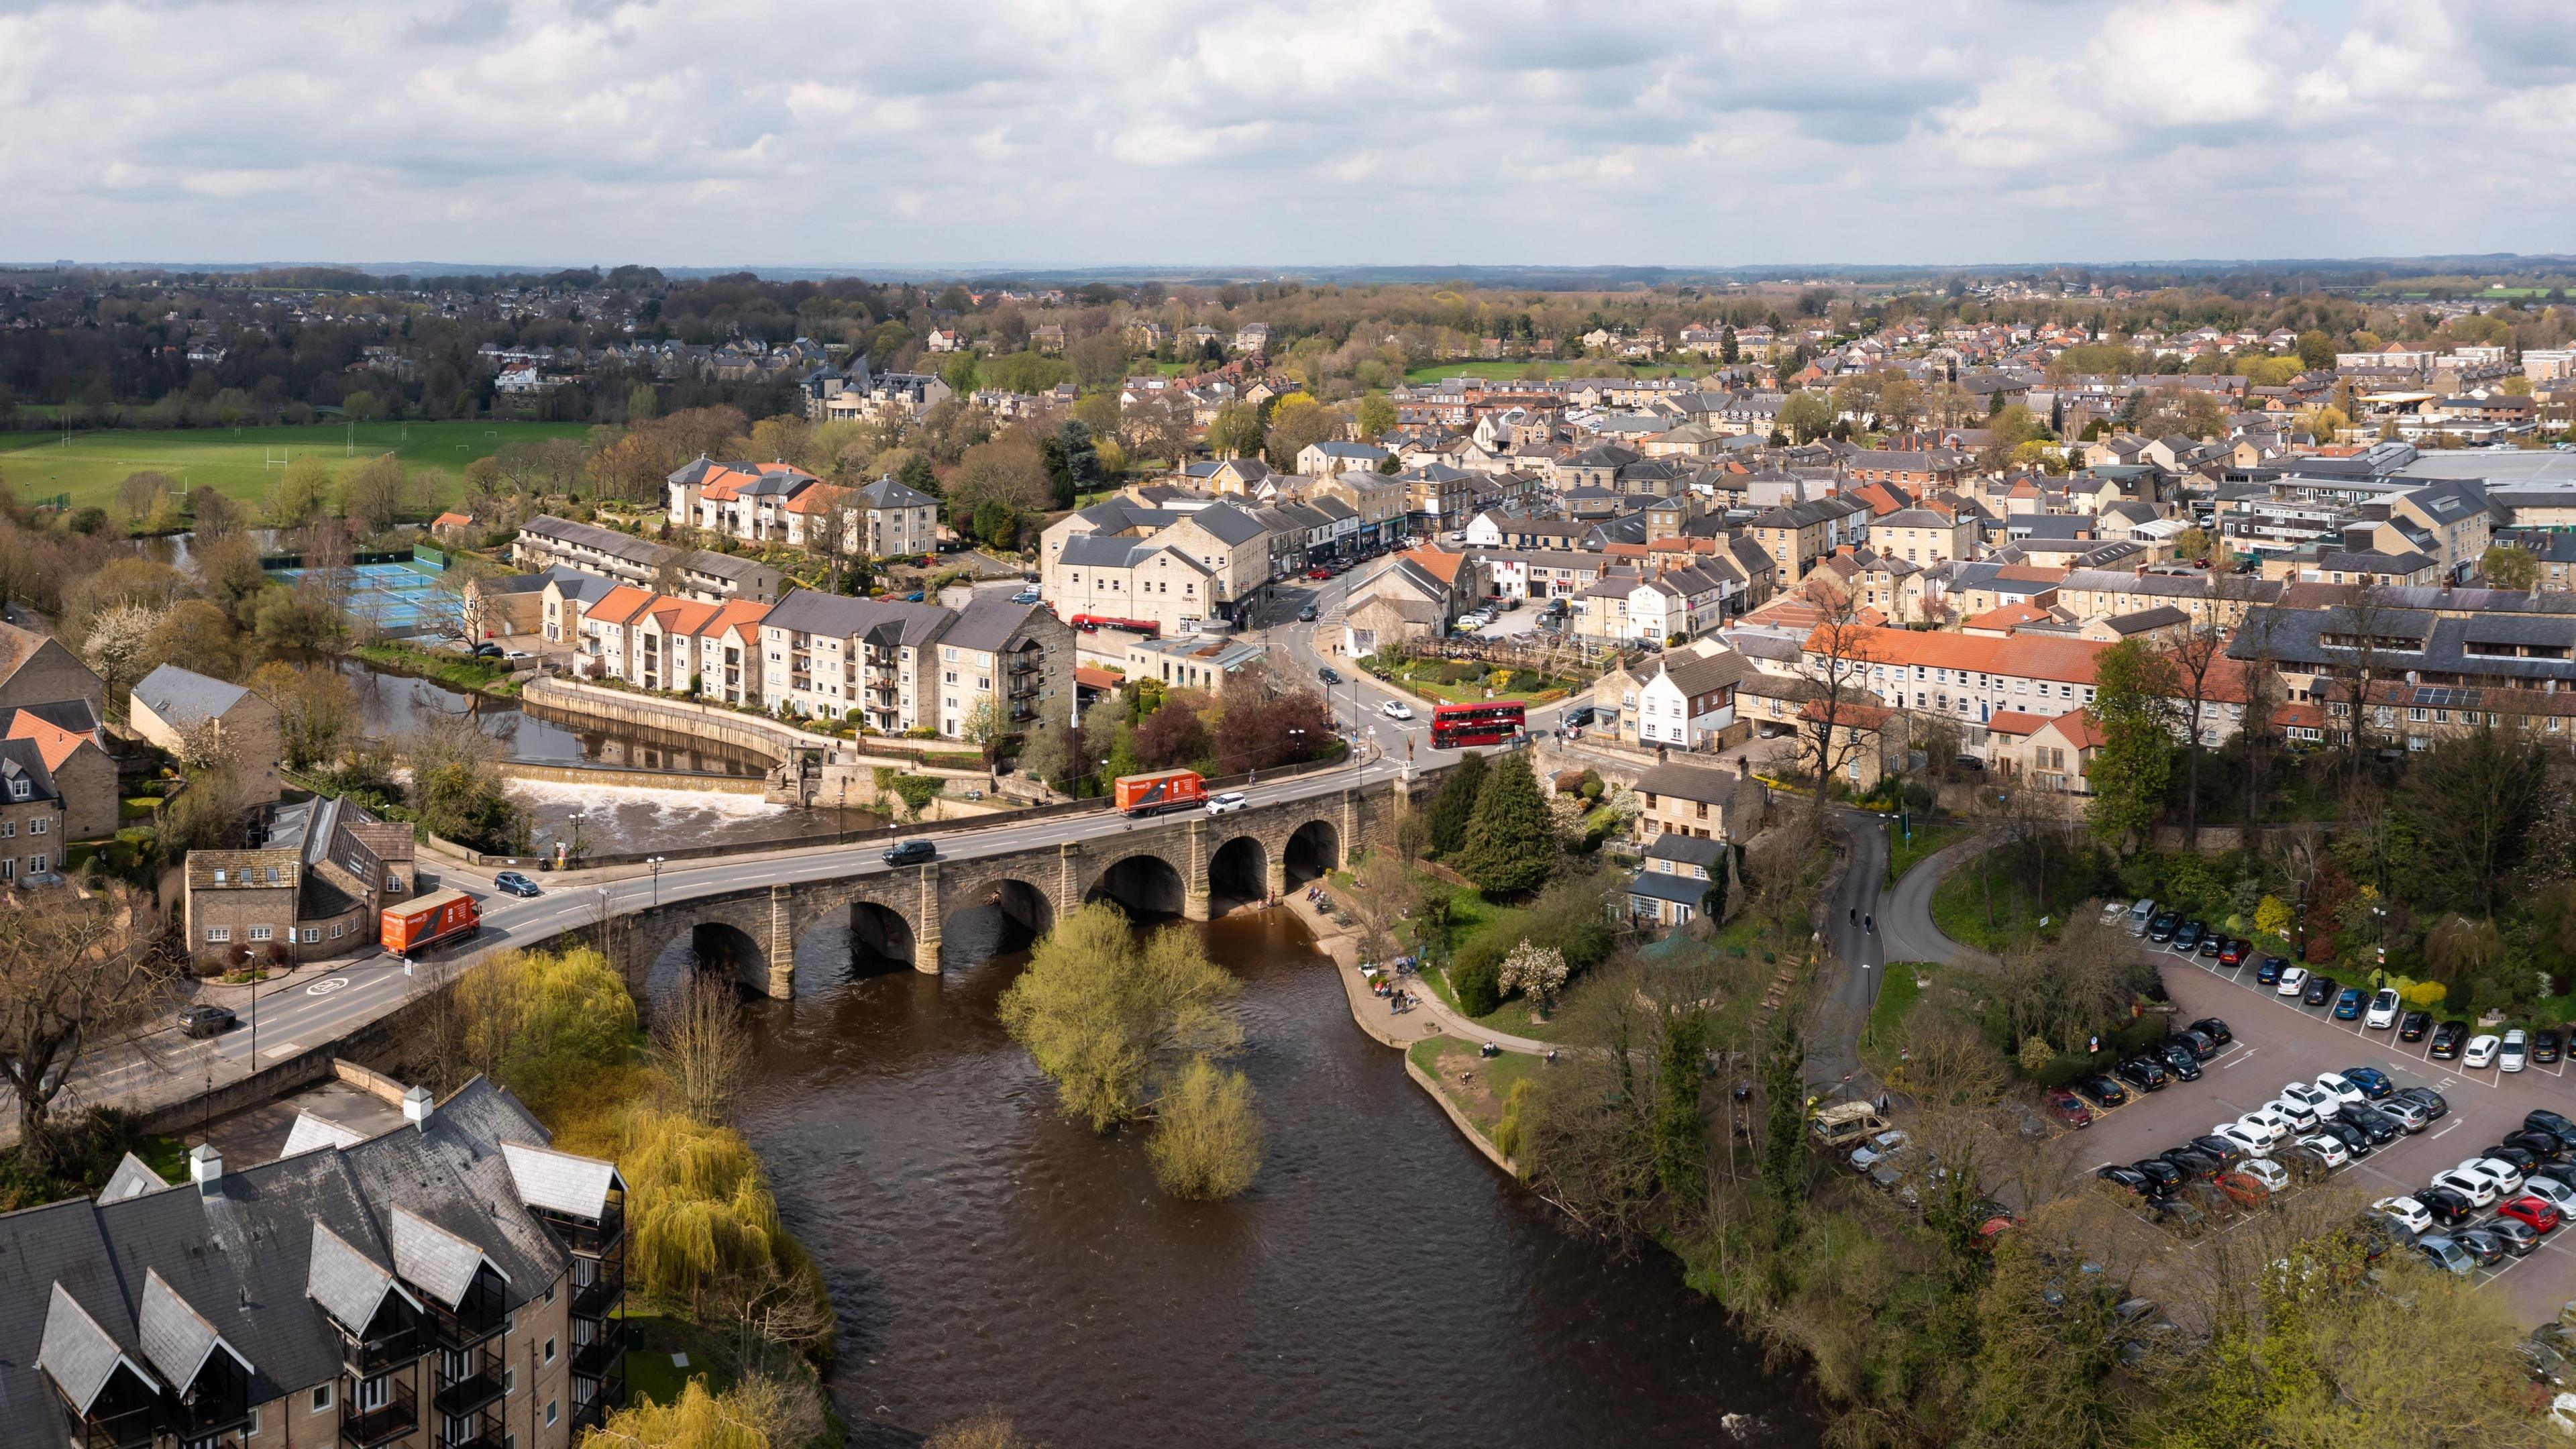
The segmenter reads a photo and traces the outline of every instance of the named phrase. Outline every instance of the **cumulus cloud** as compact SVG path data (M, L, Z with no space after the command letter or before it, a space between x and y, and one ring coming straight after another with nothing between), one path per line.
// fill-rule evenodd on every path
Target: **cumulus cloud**
M358 9L311 0L0 0L0 258L787 264L1934 261L2548 249L2565 245L2563 126L2576 55L2546 0L2134 0L2114 7L1983 0L1928 7L1873 0L1722 0L1687 8L1625 0L997 0L978 6L809 7L780 0L386 0Z

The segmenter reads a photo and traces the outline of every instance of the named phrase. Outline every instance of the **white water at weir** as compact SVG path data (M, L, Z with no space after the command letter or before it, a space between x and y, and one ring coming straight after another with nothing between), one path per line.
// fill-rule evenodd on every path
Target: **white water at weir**
M513 788L531 808L533 847L549 853L557 840L573 840L574 816L578 811L579 842L590 853L625 853L679 846L777 840L803 833L799 825L821 830L841 829L841 817L830 811L800 812L754 794L517 780ZM853 829L872 822L851 811L848 825Z

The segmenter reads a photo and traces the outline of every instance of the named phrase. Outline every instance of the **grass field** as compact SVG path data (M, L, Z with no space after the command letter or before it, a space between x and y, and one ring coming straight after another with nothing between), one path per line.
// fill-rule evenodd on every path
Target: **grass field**
M160 471L190 487L209 486L245 502L264 499L273 490L286 458L313 453L335 470L353 459L393 451L409 468L435 467L450 475L442 503L458 496L460 472L468 462L491 455L506 443L584 437L587 425L567 423L413 422L247 428L235 430L100 430L61 435L0 433L0 479L21 500L69 494L72 507L111 505L121 480L137 471Z

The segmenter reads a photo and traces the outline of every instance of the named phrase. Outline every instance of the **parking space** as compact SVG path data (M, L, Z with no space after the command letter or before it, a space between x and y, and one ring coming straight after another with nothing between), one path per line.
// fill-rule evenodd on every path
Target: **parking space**
M2178 1009L2177 1025L2212 1015L2228 1022L2235 1040L2204 1066L2201 1081L2177 1082L2105 1114L2083 1133L2084 1164L2128 1163L2177 1146L2276 1098L2287 1084L2357 1067L2377 1068L2399 1087L2426 1086L2442 1093L2451 1110L2424 1130L2395 1140L2334 1172L2331 1180L2374 1198L2412 1193L2443 1172L2520 1129L2525 1113L2542 1108L2576 1116L2576 1084L2567 1081L2565 1063L2507 1074L2428 1059L2426 1041L2401 1043L2396 1032L2333 1019L2331 1005L2310 1007L2254 983L2255 964L2228 971L2209 960L2158 950L2164 981ZM2527 1257L2507 1257L2476 1275L2508 1296L2514 1319L2527 1325L2548 1320L2576 1293L2576 1222L2548 1234Z

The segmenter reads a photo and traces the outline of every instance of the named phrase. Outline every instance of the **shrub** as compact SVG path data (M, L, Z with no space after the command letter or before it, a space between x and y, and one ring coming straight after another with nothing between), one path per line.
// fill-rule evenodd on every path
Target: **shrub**
M1450 967L1449 978L1459 1009L1470 1016L1481 1016L1491 1013L1501 1005L1500 969L1507 947L1489 937L1480 937L1461 950Z

